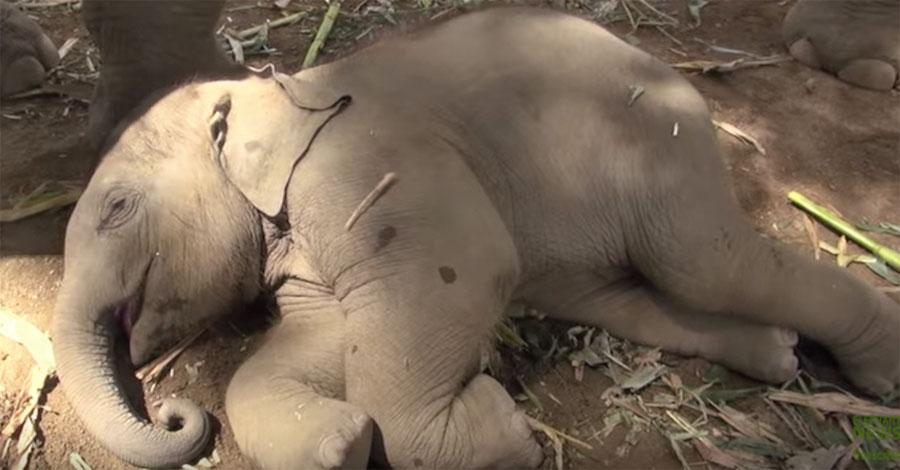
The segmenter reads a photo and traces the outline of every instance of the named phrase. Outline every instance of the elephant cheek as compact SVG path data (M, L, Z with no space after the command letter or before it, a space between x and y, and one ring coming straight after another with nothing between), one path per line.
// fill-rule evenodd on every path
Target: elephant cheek
M161 315L157 312L149 311L145 311L133 328L129 343L129 351L132 364L136 367L140 367L153 359L155 353L159 352L161 348L168 346L167 340L172 340L171 335L166 333L171 328L166 328L165 322L161 321Z

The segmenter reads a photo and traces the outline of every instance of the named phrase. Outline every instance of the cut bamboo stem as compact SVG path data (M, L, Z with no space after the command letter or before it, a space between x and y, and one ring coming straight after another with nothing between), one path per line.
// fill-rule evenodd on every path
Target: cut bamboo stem
M318 29L315 37L308 50L301 67L303 69L310 67L314 63L332 28L335 20L340 10L341 5L339 1L333 1L329 6Z
M795 191L791 191L788 195L788 199L793 203L816 218L830 228L845 236L882 259L895 270L900 271L900 254L895 251L876 242L862 233L850 224L829 210L815 203L803 195Z

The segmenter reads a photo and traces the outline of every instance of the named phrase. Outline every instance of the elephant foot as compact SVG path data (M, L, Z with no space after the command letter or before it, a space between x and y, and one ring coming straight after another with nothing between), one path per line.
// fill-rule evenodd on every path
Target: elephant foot
M258 383L235 387L233 381L226 397L226 406L228 418L234 431L236 440L243 453L255 461L258 466L267 470L286 469L363 469L367 467L373 434L373 421L361 408L343 401L323 397L307 389L296 390L298 383L293 382L294 392L280 392L275 390L281 386L274 387Z
M503 387L495 379L480 373L468 385L459 398L469 419L478 420L470 430L474 431L473 444L472 468L516 469L537 468L544 458L541 448L537 443L524 413L516 407L515 403Z
M750 377L769 383L782 383L794 377L797 372L799 363L794 351L799 339L798 335L795 331L779 327L745 324L744 328L730 331L726 334L711 336L701 355L712 361L721 363Z
M783 37L791 55L810 68L823 69L836 75L843 81L861 87L876 90L888 90L895 86L900 65L900 50L896 47L900 40L900 31L897 27L897 18L900 13L900 3L895 0L847 0L837 1L799 0L786 15L782 29Z
M885 296L879 299L882 315L877 315L872 322L854 322L849 329L839 336L840 344L828 345L837 361L843 374L862 390L877 396L887 395L900 388L900 306Z

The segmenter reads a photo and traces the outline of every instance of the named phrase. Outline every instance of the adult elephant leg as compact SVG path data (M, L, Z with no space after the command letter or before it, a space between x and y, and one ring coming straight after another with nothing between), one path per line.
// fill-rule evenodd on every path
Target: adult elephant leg
M243 453L251 458L262 468L269 470L366 468L372 441L372 421L363 410L344 401L344 357L346 324L343 311L331 292L293 281L278 292L283 318L269 335L261 349L242 365L230 383L226 396L226 411L237 442Z
M140 103L158 91L195 78L221 78L241 75L245 69L229 60L215 39L215 27L224 5L224 0L181 1L157 0L85 0L83 6L83 18L92 38L100 50L101 60L100 76L90 108L85 141L86 149L100 158L99 153L113 128L129 115Z
M674 194L652 213L638 214L637 228L630 229L629 256L636 268L658 289L668 297L693 310L789 328L826 346L836 357L845 375L863 389L878 394L890 392L900 384L900 306L860 279L830 263L819 262L799 254L789 247L761 236L740 216L740 208L724 184L711 187L710 181L725 181L724 176L715 176L697 169L689 178L705 178L703 185L693 181L674 181L678 189L662 187L666 194ZM659 168L660 174L671 169Z
M798 340L796 332L784 328L753 323L737 318L696 313L678 306L645 283L633 278L628 278L605 283L593 273L582 273L541 282L537 290L526 296L528 300L557 319L603 328L615 335L640 344L659 347L667 351L688 356L698 356L734 369L748 376L768 382L779 383L790 379L797 371L798 361L792 350Z
M900 29L897 25L900 14L900 0L798 0L785 17L782 27L782 34L786 45L793 56L809 67L820 68L837 75L841 80L861 87L879 90L888 90L896 85L898 69L900 69Z

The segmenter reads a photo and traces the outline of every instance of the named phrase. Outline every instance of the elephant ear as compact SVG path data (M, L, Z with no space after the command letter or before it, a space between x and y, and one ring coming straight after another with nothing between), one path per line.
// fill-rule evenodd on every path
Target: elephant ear
M235 105L230 94L221 95L209 120L210 138L217 161L228 178L258 210L271 218L281 213L288 183L295 165L306 153L319 131L350 102L350 97L318 84L272 71L270 77L278 87L265 86L261 93L234 94ZM271 93L281 95L273 97Z

